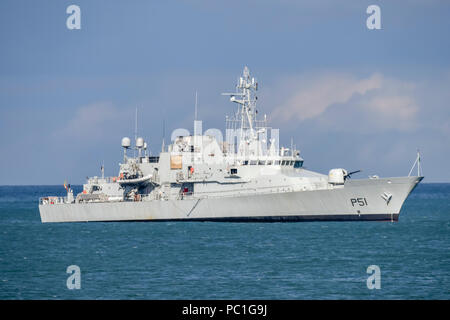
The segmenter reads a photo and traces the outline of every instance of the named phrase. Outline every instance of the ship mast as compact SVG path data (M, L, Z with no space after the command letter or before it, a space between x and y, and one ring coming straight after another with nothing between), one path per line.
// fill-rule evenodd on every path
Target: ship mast
M241 76L238 80L235 93L222 93L222 95L230 96L230 101L238 104L239 108L232 120L227 120L233 124L233 129L239 130L239 137L241 142L246 140L247 144L259 139L257 129L266 127L266 118L262 121L257 121L256 118L257 113L256 106L256 102L257 98L255 94L258 88L258 84L256 80L250 76L249 68L246 65ZM263 122L263 126L259 126L259 122Z

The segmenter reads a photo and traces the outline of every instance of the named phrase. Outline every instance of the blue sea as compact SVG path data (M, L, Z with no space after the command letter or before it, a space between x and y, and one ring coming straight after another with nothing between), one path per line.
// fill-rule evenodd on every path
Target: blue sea
M41 224L38 208L38 198L45 195L63 195L65 191L62 186L0 186L0 299L450 299L450 184L431 184L421 183L405 202L398 222L307 222L283 223L161 222L146 222L69 223ZM67 289L67 279L72 275L66 272L71 264L80 267L80 289ZM372 265L378 265L380 289L368 289L367 280L373 274L366 269Z

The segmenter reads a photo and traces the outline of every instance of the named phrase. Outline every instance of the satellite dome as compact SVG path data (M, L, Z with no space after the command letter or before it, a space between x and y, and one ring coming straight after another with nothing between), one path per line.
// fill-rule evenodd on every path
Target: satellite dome
M136 139L136 147L141 148L144 146L144 139L141 137L140 137Z
M122 140L121 144L123 148L129 148L131 146L131 142L130 138L126 137L125 136Z

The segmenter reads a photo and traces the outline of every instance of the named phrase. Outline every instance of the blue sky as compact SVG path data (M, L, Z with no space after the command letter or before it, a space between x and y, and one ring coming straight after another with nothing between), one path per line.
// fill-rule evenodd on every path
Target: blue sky
M116 175L122 155L120 144L122 136L134 136L135 107L139 113L139 134L146 138L154 154L161 149L162 119L166 122L166 138L177 127L192 130L195 90L199 96L199 116L203 121L203 128L224 128L225 115L233 113L234 106L219 93L233 90L237 78L246 64L259 82L259 112L267 114L271 125L280 129L280 143L289 145L292 136L309 169L325 173L331 168L362 169L361 177L376 174L380 176L406 176L414 160L417 147L421 149L423 169L427 182L450 182L450 171L447 164L450 153L450 4L446 1L267 1L136 1L40 1L2 0L0 5L0 146L2 150L0 184L61 184L65 179L74 184L83 183L86 176L100 175L100 165L104 160L106 175ZM373 3L381 7L381 30L367 30L367 7ZM71 3L81 7L81 30L68 30L66 9Z

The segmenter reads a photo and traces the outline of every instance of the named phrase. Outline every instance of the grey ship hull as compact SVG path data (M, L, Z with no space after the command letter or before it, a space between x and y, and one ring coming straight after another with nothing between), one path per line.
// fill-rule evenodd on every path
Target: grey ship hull
M397 221L402 205L410 193L424 177L401 177L395 178L348 180L342 188L308 191L256 194L252 195L238 196L196 198L179 200L160 200L133 202L101 202L97 203L40 205L39 209L42 222L77 222L100 221L167 221L171 220L186 221L362 221ZM389 202L382 197L385 191L392 196Z

